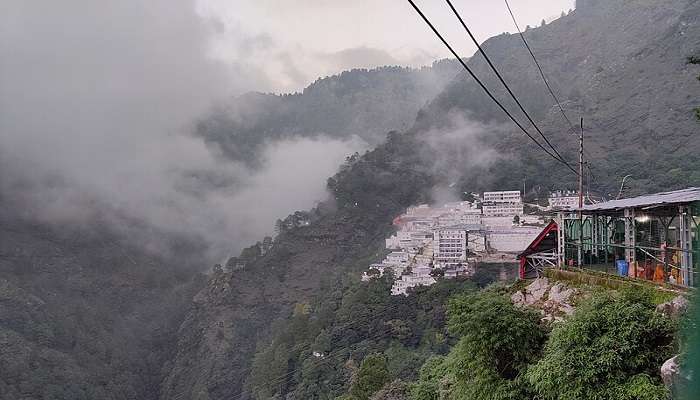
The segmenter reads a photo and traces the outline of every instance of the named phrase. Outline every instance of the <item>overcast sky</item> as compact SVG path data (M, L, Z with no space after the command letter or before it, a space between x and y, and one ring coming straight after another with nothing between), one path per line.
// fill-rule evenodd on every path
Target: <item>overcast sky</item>
M250 76L249 82L257 82L261 91L291 91L300 89L320 76L326 76L352 67L371 67L388 64L419 66L450 55L416 13L406 0L199 0L198 13L210 20L214 27L214 54L234 65L238 74ZM503 0L454 0L454 4L480 40L505 32L515 32ZM474 49L456 19L443 0L416 0L418 4L465 57L471 55ZM574 6L574 0L509 0L521 26L538 25L542 19L551 20Z

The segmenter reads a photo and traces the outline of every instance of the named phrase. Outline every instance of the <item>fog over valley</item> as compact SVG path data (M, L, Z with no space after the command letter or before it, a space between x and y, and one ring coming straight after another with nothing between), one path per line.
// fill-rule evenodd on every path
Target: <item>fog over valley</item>
M437 400L572 399L692 400L691 386L700 386L699 316L693 317L700 262L700 6L698 0L119 0L4 0L0 9L0 400Z
M458 72L453 64L448 72L414 74L418 90L393 97L382 106L394 108L333 124L332 119L352 117L351 107L325 113L330 121L298 126L289 134L290 124L254 125L274 108L242 98L225 110L231 118L247 109L235 127L225 127L223 133L200 129L195 136L195 125L205 123L212 110L248 91L281 91L301 89L320 76L338 73L347 68L392 65L427 66L444 53L417 28L410 33L422 47L408 48L401 37L372 42L371 36L348 37L343 30L332 31L336 42L309 42L309 47L299 47L303 41L319 36L318 29L328 29L320 19L317 28L293 31L294 35L282 40L284 33L270 26L265 33L241 19L267 9L279 24L278 9L269 4L203 2L158 0L145 3L133 1L104 5L82 0L48 4L31 1L10 2L2 17L0 75L0 126L3 199L22 208L21 214L49 222L85 221L98 215L109 218L117 229L127 232L135 228L119 218L137 219L166 234L191 235L211 245L210 258L219 259L272 232L274 220L326 198L325 181L350 154L381 142L388 130L410 128L412 115ZM368 2L347 6L306 2L283 12L334 17L344 6L350 19L370 10ZM156 235L138 235L152 249L168 249ZM398 8L384 1L374 12L383 18ZM313 109L313 101L306 101L291 114L292 120ZM235 136L238 131L253 124L245 137ZM405 74L395 79L398 86Z

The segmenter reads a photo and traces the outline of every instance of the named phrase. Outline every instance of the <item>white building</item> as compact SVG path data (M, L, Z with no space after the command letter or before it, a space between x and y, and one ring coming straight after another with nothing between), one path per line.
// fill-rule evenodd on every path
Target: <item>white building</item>
M388 254L385 259L385 263L390 264L405 264L408 262L409 256L407 252L400 251L396 251Z
M402 249L403 250L409 250L423 247L428 241L432 240L432 234L430 231L420 230L416 231L408 230L402 230L385 240L387 249L396 250Z
M475 210L463 211L460 215L459 224L472 225L481 225L483 221L482 220L482 209L473 209Z
M511 217L524 214L524 208L520 191L498 191L496 192L485 192L483 195L483 204L482 208L484 217L496 217L494 216Z
M494 192L484 192L483 197L483 203L522 203L521 191L496 191Z
M463 276L467 276L469 273L469 268L466 266L454 266L456 267L451 267L444 270L444 278L449 279L454 279Z
M464 264L467 260L468 248L468 230L464 227L459 226L455 227L442 227L434 230L433 245L433 258L436 266L442 268Z
M482 222L482 210L474 203L463 201L464 202L452 203L446 204L445 207L450 207L457 216L457 224L470 225L480 225Z
M553 209L564 210L577 209L579 205L579 198L577 193L572 191L558 191L550 194L549 201L549 206Z
M519 191L486 192L482 209L474 203L464 201L460 202L448 203L441 207L433 207L422 205L408 208L405 213L394 219L394 225L398 227L397 233L386 239L386 248L392 250L381 263L373 264L361 277L365 281L380 277L391 271L396 279L392 288L392 295L406 294L409 288L423 285L427 286L435 283L436 279L430 274L439 267L445 279L453 279L473 272L473 265L477 262L478 258L469 258L469 255L482 254L493 248L505 252L523 250L531 241L530 232L521 230L513 225L513 216L524 214L522 199Z
M413 269L412 274L402 275L399 280L398 278L394 283L391 290L391 295L406 295L408 289L418 286L429 286L437 282L431 274L432 270L429 266L418 266Z
M495 203L491 204L483 204L483 215L486 217L513 217L517 215L519 216L524 214L524 207L522 203Z

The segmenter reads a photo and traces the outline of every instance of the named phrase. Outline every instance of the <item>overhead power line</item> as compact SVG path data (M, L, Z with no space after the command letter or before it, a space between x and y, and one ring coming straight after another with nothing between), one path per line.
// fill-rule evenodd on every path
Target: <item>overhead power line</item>
M557 105L560 112L564 119L570 127L569 133L575 134L577 129L567 115L560 101L554 92L538 60L520 28L516 18L508 1L509 0L504 0L510 16L525 48L526 48L534 62L547 89L553 99ZM586 166L594 181L596 177L589 162L587 162ZM591 159L587 151L584 150L584 154L587 159Z
M568 117L562 105L549 83L534 53L528 43L519 26L512 10L508 2L508 0L504 0L510 15L522 41L526 49L527 49L539 71L540 75L546 86L550 94L555 101L562 115L570 127L571 133L575 133L577 129Z
M469 74L485 92L513 122L517 127L541 149L547 154L555 160L563 164L575 174L578 175L578 172L567 163L552 153L533 137L520 123L487 88L484 84L465 63L459 55L439 32L435 27L415 3L413 0L407 0L424 21Z
M446 0L448 5L459 21L473 42L477 47L479 51L505 88L515 102L531 124L553 151L562 161L566 162L562 155L558 152L556 148L549 140L531 117L514 93L499 71L488 56L459 13L450 0Z

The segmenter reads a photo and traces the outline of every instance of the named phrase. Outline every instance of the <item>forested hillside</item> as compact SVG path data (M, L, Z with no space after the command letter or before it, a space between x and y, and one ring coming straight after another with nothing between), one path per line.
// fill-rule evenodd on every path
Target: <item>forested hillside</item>
M407 204L428 201L432 178L428 171L415 167L421 164L420 156L410 151L412 142L409 137L392 133L387 143L349 163L328 184L338 200L324 202L309 213L309 225L282 230L269 251L248 262L244 269L214 274L206 288L196 296L193 307L179 331L179 341L168 378L163 382L161 398L225 398L242 392L260 334L269 331L271 322L287 316L298 303L311 302L322 292L342 291L341 283L346 272L352 271L351 280L379 253L383 238L391 229L391 215L397 214Z
M357 270L380 257L381 240L390 228L391 219L405 206L432 199L434 187L456 183L455 191L517 188L526 180L529 188L544 190L573 187L573 174L542 154L509 124L466 75L461 75L418 115L415 125L403 133L391 133L386 142L367 154L352 159L327 184L334 198L311 211L311 226L293 228L277 237L270 251L242 270L217 275L199 296L185 324L181 327L178 351L169 379L165 381L161 398L222 398L246 393L268 398L301 390L305 394L319 387L303 387L311 381L295 376L305 365L304 345L324 339L323 330L334 327L304 320L310 318L344 319L342 310L330 317L307 314L307 305L318 305L331 292L341 304L353 296L354 287L340 283L357 278ZM595 179L590 186L605 195L619 185L619 179L629 172L634 174L630 192L645 192L699 183L698 140L700 126L695 119L698 67L688 63L687 57L700 49L699 5L691 0L675 0L662 3L643 1L586 2L589 6L542 27L530 30L525 34L573 121L585 114ZM566 157L573 161L576 141L546 91L518 36L502 35L486 41L485 49L539 124ZM518 386L524 366L537 361L545 339L530 346L518 361L519 368L499 378L488 375L476 378L503 380L503 399L514 390L535 390L547 399L563 387ZM353 387L350 380L340 387L344 371L322 378L325 391L334 395L348 391L355 398L365 399L368 392ZM290 380L262 389L273 372L260 370L267 361ZM292 326L298 321L302 333L273 334L283 328L269 322L287 318ZM435 386L436 375L430 369L448 368L436 360L419 379ZM413 346L408 357L418 364L434 350ZM650 397L621 397L626 398L658 398L659 377L648 379ZM480 75L487 77L485 65L478 55L468 61ZM362 355L389 349L370 342L360 345ZM371 357L365 368L382 370L382 361ZM401 369L389 368L383 379L402 377ZM505 99L494 78L486 78L487 85ZM452 328L453 340L460 339L466 331ZM363 342L363 333L345 350L348 355L357 343ZM647 373L655 362L640 365L640 373ZM357 363L361 377L362 360L348 357L345 361ZM660 329L667 341L670 330L663 325ZM419 329L442 329L428 323ZM261 347L254 359L256 340ZM461 361L450 353L446 360ZM392 337L380 339L390 345Z
M19 217L6 202L0 216L0 361L0 399L152 399L158 396L157 387L162 378L161 368L167 361L176 337L176 329L192 296L202 287L203 277L196 273L193 265L184 261L192 248L182 247L183 253L171 257L155 256L105 225L62 224L58 226L38 223Z
M231 159L243 161L252 166L258 166L260 153L264 146L277 140L324 135L333 138L349 138L356 135L373 147L382 142L389 130L406 130L413 124L417 112L438 94L459 72L457 60L446 60L434 62L432 66L418 69L388 66L370 70L358 69L343 72L338 75L317 80L300 93L277 95L273 94L249 93L220 106L210 115L200 121L196 132L209 143L218 147Z
M595 179L591 187L602 194L615 193L623 176L631 174L629 194L658 191L700 184L700 129L692 111L698 104L698 66L690 63L688 58L700 52L700 9L695 1L675 0L663 2L632 1L592 1L568 15L541 27L525 31L525 36L576 129L584 116L586 149ZM517 35L505 34L487 40L482 46L543 131L571 163L577 162L578 141L548 93L531 58ZM519 131L512 129L506 135L488 134L483 138L503 156L499 161L477 168L467 167L460 173L463 188L522 187L523 179L544 189L573 187L572 176L565 168L548 158ZM423 111L417 129L422 130L451 124L450 113L465 113L469 118L490 123L506 123L506 117L464 72ZM475 71L521 120L526 121L478 52L469 62Z
M677 319L654 312L654 294L639 287L618 292L599 290L579 297L575 315L555 324L543 323L539 308L517 308L508 296L513 289L496 285L483 288L494 278L482 275L463 281L442 281L429 288L419 288L406 296L389 296L390 283L384 278L347 287L340 298L337 293L323 296L323 302L298 304L286 324L275 326L273 338L257 351L246 387L255 399L283 398L364 400L373 399L421 400L440 399L581 399L606 398L664 400L667 392L658 369L676 351Z

